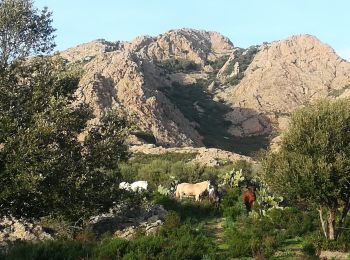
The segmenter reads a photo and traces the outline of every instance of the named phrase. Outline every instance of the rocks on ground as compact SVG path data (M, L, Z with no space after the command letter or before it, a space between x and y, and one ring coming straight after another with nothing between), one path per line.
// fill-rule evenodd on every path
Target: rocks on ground
M0 245L5 245L9 242L12 242L20 240L25 241L40 241L49 240L53 239L51 235L45 231L42 226L32 221L27 220L23 218L19 219L12 217L4 217L0 219Z
M136 205L132 207L125 205L119 205L111 209L109 213L99 215L91 218L87 229L89 229L98 235L108 232L112 232L117 237L128 239L132 239L140 232L148 235L157 233L164 222L164 219L167 212L162 205L154 205L147 203L143 203L140 205Z

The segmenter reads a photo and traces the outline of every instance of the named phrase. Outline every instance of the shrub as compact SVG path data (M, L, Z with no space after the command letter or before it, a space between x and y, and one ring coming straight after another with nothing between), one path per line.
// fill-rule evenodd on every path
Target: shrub
M141 131L140 131L136 133L134 133L136 137L137 137L143 140L148 143L155 144L156 144L157 141L156 140L155 135L154 137L153 133Z
M268 216L272 222L275 227L279 229L283 229L286 236L289 237L301 236L314 231L318 229L318 217L315 211L302 211L291 207L287 207L283 209L274 209L268 212Z
M247 257L252 256L269 258L276 251L278 247L282 242L283 238L268 219L255 219L246 217L238 219L234 226L227 228L225 232L225 242L229 245L229 249L228 249L230 257Z
M214 61L210 61L209 64L214 70L215 71L216 71L220 70L227 61L229 59L229 55L225 55L219 58Z
M161 255L160 259L202 259L203 255L207 255L207 257L215 258L216 247L213 241L204 235L201 231L194 231L191 225L184 225L179 228L173 230L172 232L168 232L166 236L166 242L168 246L165 247Z
M115 238L108 238L106 239L101 241L99 245L95 247L94 254L98 259L112 259L116 258L118 259L122 256L126 254L129 241L121 239Z
M184 59L180 59L170 58L172 59L168 59L158 62L158 66L166 70L170 73L183 72L187 72L194 71L198 69L198 65L193 61Z
M78 259L87 258L92 253L93 245L90 243L83 243L76 241L67 241L59 240L57 241L49 241L37 243L36 244L27 242L18 242L13 244L9 246L6 252L3 252L3 256L2 259L14 259L33 260L31 259L41 260L52 259L50 260L71 259Z
M242 201L241 196L242 193L240 188L236 187L238 188L229 189L223 194L222 201L220 205L221 210L224 217L231 218L232 220L236 220L244 211L243 210L243 205Z
M316 246L315 248L314 244L310 243L305 243L302 248L302 252L307 256L312 257L312 256L316 256L316 251L317 253Z
M163 227L162 227L165 232L169 230L171 230L177 228L181 225L181 220L179 215L174 211L169 211L165 217L165 221Z

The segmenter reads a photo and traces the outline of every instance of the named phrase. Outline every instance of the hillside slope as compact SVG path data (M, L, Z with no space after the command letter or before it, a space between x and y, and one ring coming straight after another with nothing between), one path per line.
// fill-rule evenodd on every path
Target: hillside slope
M340 98L350 95L350 64L338 56L331 47L320 42L317 38L307 35L292 36L287 39L245 49L234 46L229 39L217 33L190 29L170 30L155 37L141 36L129 42L99 40L77 46L61 53L69 62L83 66L84 71L77 94L80 101L88 103L92 106L96 115L100 116L106 108L119 107L125 109L134 119L138 128L131 142L138 144L148 141L167 147L199 146L215 147L246 154L253 152L268 146L269 136L272 132L286 127L290 113L297 108L322 97Z

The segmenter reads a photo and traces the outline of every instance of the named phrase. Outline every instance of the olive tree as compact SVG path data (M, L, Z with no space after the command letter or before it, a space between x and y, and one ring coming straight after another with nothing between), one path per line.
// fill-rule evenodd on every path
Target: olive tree
M0 69L3 69L13 62L32 55L45 54L53 50L55 46L53 33L55 30L51 25L52 21L51 16L53 15L46 8L39 10L33 6L33 1L29 0L0 0Z
M337 238L341 232L350 207L350 99L344 99L335 101L323 100L303 108L292 115L289 129L284 133L280 149L276 152L269 153L264 162L265 178L267 182L273 190L288 199L318 209L323 231L326 238L333 240ZM327 214L327 223L322 219L325 210Z
M0 125L0 215L8 215L32 217L39 217L49 215L59 215L71 220L90 215L107 208L118 198L118 184L120 175L119 163L127 158L128 154L125 140L128 134L129 124L125 115L113 110L106 112L97 125L91 126L93 115L90 108L76 99L74 94L78 87L81 73L80 69L56 56L30 57L30 55L49 53L54 46L51 23L51 14L45 9L39 12L30 0L2 0L0 4ZM79 139L83 133L87 137L83 140Z
M69 69L63 60L56 56L32 59L25 67L14 71L12 76L8 78L4 77L0 78L0 90L4 95L0 95L0 138L2 145L0 152L0 214L31 217L39 217L51 214L62 216L71 220L97 213L101 210L109 208L118 197L118 184L120 180L119 163L127 158L128 154L125 140L128 134L129 125L126 116L122 113L112 110L106 112L97 125L88 126L88 121L94 117L91 110L87 105L77 102L74 94L78 86L80 71ZM86 136L84 140L78 138L82 133Z

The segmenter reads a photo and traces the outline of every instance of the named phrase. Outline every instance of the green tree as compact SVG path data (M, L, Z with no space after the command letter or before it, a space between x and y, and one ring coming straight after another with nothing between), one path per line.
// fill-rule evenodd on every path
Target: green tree
M33 7L33 2L28 0L2 0L0 4L0 117L0 214L11 214L17 216L39 217L51 214L60 215L70 219L75 219L96 213L111 206L118 196L119 162L126 159L128 154L125 139L128 133L128 121L124 115L116 111L107 111L96 126L88 123L93 117L91 109L86 105L77 101L75 95L80 77L80 70L67 64L59 56L35 57L28 59L29 55L49 53L54 46L51 23L51 14L45 9L40 12ZM82 142L78 138L82 134L86 136Z
M52 19L51 18L52 14L45 8L41 10L34 8L32 0L0 0L0 69L3 69L13 62L31 55L45 54L51 52L55 46L53 33L55 30L51 26Z
M288 199L310 206L314 206L318 209L323 230L326 238L333 240L338 237L344 226L344 222L348 213L350 204L350 103L348 99L336 101L323 100L299 110L292 115L290 127L283 137L281 146L279 150L268 155L264 163L266 181L274 190ZM323 210L327 211L327 224L323 220Z
M127 148L124 142L128 132L128 122L125 116L115 111L107 111L97 125L88 127L88 120L93 118L91 111L86 105L77 102L73 94L77 89L80 73L76 70L69 70L60 57L34 58L22 67L12 71L14 76L10 84L10 78L0 77L0 88L3 94L0 98L0 139L3 147L0 152L1 159L0 168L0 213L21 216L39 217L49 214L62 215L70 219L74 219L92 214L102 209L106 209L117 199L119 178L119 162L127 158ZM78 136L84 133L86 136L85 141L78 141Z

